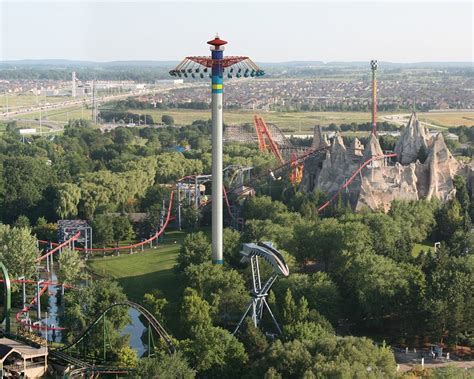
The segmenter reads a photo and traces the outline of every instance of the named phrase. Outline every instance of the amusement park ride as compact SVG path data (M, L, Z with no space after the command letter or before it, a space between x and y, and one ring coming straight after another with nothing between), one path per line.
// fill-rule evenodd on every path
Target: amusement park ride
M174 70L170 71L170 76L187 77L196 77L197 73L202 79L210 70L209 76L211 80L212 137L212 193L215 199L212 203L212 260L214 264L223 264L223 201L220 196L223 186L223 79L225 74L229 78L239 78L258 77L264 75L264 71L262 70L246 56L232 56L224 57L224 46L228 42L221 39L217 34L214 39L207 42L211 47L211 57L203 56L187 56Z

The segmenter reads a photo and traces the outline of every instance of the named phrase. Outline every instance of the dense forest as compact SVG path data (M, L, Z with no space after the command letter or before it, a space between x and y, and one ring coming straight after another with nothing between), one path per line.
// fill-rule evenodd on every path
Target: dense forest
M151 289L142 301L171 331L179 353L171 356L161 353L160 359L144 358L138 363L131 358L126 362L140 366L143 377L180 377L283 378L386 378L397 377L395 360L389 346L414 346L425 342L474 346L474 236L472 226L474 207L466 181L460 177L455 177L456 197L447 203L434 201L394 202L388 214L368 211L354 213L342 198L321 215L316 210L328 197L323 193L303 194L292 186L284 172L281 180L272 180L267 174L277 163L272 155L259 152L256 146L227 144L224 149L224 164L253 166L255 177L264 178L254 183L257 195L240 203L245 227L240 232L229 227L224 230L224 268L211 265L211 246L205 228L209 223L208 211L184 210L187 236L182 244L176 269L179 298L165 298L159 288ZM55 222L61 218L82 218L92 222L97 246L146 237L155 231L163 201L168 199L173 183L185 175L211 172L210 122L198 121L186 127L142 128L117 128L104 134L82 119L68 124L61 136L22 139L11 126L0 138L0 221L0 254L14 275L35 276L25 263L35 259L35 237L55 240ZM242 242L270 240L282 251L290 268L291 276L278 280L269 296L269 303L282 327L282 336L265 334L248 320L235 337L230 333L249 299L248 292L249 267L241 262L239 253ZM66 327L65 338L70 341L105 304L127 298L118 284L108 280L94 280L90 286L66 292L64 299L67 305L62 321ZM108 316L109 329L117 331L111 338L124 343L116 353L125 362L130 355L125 338L118 332L128 321L126 312L117 310ZM61 257L64 267L80 267L79 255L72 251ZM61 275L67 284L82 279L77 270L65 270ZM100 355L100 330L90 336L92 351ZM146 213L145 221L132 223L126 215L132 212ZM432 245L440 241L438 249L415 251L416 244ZM264 320L263 329L271 330L270 320ZM190 146L187 151L177 153L177 147ZM22 252L21 258L13 250Z

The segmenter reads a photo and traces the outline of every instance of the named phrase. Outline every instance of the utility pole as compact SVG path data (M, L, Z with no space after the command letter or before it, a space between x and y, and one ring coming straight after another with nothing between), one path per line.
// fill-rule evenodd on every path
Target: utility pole
M378 65L377 60L371 60L372 82L372 133L377 136L377 89L376 72Z
M76 98L76 74L73 70L72 75L72 91L71 93L73 98Z
M94 79L92 86L92 120L93 124L97 124L97 113L96 104L95 85L95 81Z

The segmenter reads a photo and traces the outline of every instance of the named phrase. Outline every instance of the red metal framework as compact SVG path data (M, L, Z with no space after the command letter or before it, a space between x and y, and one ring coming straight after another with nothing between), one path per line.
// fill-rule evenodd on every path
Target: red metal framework
M212 67L214 61L211 57L203 56L187 56L186 59L208 68ZM228 56L220 60L219 61L219 62L224 68L229 67L233 65L248 59L250 58L243 56Z
M256 131L257 136L259 143L259 147L260 151L265 151L269 150L273 153L280 163L284 163L283 157L276 143L275 143L263 118L257 115L254 115L254 124ZM268 141L269 149L267 146L265 140L265 135Z
M293 153L291 157L290 164L291 171L290 175L290 179L291 183L295 185L301 183L303 176L304 167L304 163L303 162L299 163L297 154Z

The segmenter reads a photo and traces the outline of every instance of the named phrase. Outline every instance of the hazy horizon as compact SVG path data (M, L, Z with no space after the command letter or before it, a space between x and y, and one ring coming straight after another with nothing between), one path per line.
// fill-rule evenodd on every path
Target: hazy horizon
M118 1L80 1L44 2L40 1L18 2L5 1L0 4L1 33L0 61L57 59L98 62L125 61L178 61L187 55L208 55L209 49L205 42L219 32L222 38L228 41L226 55L248 55L257 62L278 63L301 61L342 62L364 62L374 58L380 61L396 63L469 63L473 61L473 4L469 2L330 2L219 2L176 2L144 1L135 3Z

